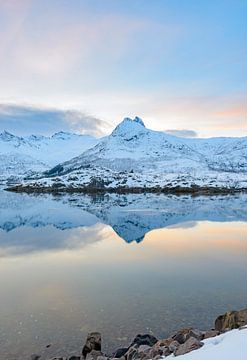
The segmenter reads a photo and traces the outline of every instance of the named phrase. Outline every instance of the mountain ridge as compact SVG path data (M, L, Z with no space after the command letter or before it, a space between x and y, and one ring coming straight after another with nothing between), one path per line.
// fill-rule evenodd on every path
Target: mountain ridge
M181 188L185 189L204 188L247 189L247 137L237 138L184 139L162 132L148 129L138 116L133 119L126 118L114 129L110 135L101 139L93 146L88 148L78 156L64 162L57 162L56 166L44 172L32 182L25 182L22 187L29 186L33 188L56 190L77 189L77 190L96 189L110 190L117 189L154 189Z

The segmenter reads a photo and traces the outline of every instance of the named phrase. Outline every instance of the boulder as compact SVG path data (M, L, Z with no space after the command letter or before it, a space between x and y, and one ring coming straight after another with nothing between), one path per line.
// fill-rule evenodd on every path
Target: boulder
M174 340L173 340L168 347L170 352L172 353L175 352L180 345L178 341Z
M132 346L130 346L128 350L124 356L126 360L130 360L137 359L138 357L138 347L136 344Z
M221 332L225 332L225 331L238 328L242 326L247 325L247 308L246 308L239 311L231 311L227 312L223 315L218 316L216 320L215 321L215 329Z
M152 349L153 348L148 345L141 345L138 349L138 358L143 359L150 359L150 354L152 350Z
M190 337L193 337L199 340L202 340L204 335L203 332L197 329L190 328L186 328L180 330L172 336L172 339L177 341L181 344L185 343Z
M98 332L91 332L93 333L89 333L86 340L86 344L84 346L82 350L82 354L84 358L86 358L88 354L92 352L92 350L95 350L101 352L101 334Z
M130 346L137 345L137 347L141 346L142 345L147 345L151 347L158 341L158 339L152 335L148 334L143 334L145 335L138 334L134 339Z
M191 337L184 343L179 345L179 346L174 352L174 356L184 355L185 354L197 349L201 348L203 345L204 344L197 339L192 337Z
M217 330L212 329L212 330L205 331L203 339L206 339L214 337L219 335L221 333Z

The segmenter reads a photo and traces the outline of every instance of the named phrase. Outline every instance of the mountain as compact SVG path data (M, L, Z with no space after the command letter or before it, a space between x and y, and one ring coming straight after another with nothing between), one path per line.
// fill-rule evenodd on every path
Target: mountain
M89 135L80 135L63 132L59 132L49 137L47 137L40 135L33 135L25 137L20 137L5 131L0 134L0 180L12 179L29 174L29 176L35 172L42 172L52 167L58 162L63 162L81 153L87 149L95 145L99 140Z
M110 190L117 189L150 189L155 190L177 188L182 189L209 188L247 188L247 137L237 138L184 139L158 131L147 129L140 117L132 119L126 118L116 127L110 135L102 139L93 147L85 151L80 155L68 161L60 163L50 170L45 172L40 180L23 184L34 190L44 188L50 190L67 189L80 191L96 189Z

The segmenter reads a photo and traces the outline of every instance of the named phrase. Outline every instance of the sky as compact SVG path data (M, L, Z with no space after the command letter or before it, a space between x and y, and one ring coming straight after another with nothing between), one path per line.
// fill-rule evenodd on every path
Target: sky
M0 0L0 131L5 129L18 134L37 133L46 134L61 130L89 133L99 136L106 134L126 116L140 116L148 128L169 132L183 136L247 136L247 0L55 0Z

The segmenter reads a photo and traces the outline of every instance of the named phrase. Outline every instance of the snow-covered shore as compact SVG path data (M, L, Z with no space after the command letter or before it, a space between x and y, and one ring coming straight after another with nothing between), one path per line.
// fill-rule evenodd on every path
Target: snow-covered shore
M179 357L180 360L247 360L247 325L240 330L235 329L220 335L216 337L210 338L203 341L204 346L197 350L180 356ZM166 359L170 359L174 358L174 355L170 355L169 357L166 357Z

